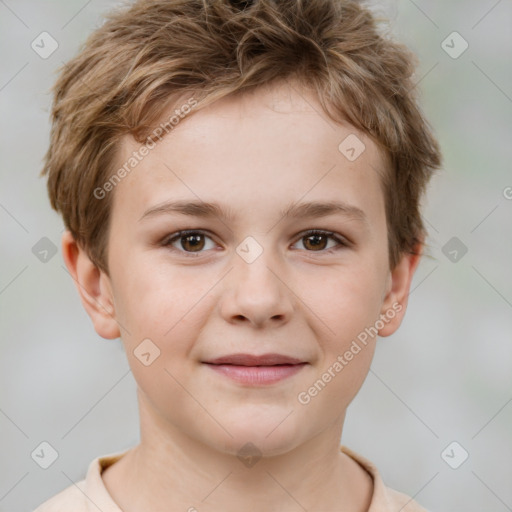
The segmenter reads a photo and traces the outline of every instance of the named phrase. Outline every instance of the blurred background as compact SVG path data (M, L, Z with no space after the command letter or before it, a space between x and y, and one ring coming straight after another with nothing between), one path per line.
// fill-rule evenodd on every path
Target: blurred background
M411 48L419 58L416 82L425 112L441 144L445 167L433 178L424 206L424 218L429 231L429 252L416 273L404 323L395 335L379 340L373 366L362 389L348 410L342 443L376 463L386 484L410 495L431 511L499 512L512 511L512 227L512 30L512 2L505 0L402 0L366 3L378 14L390 18L392 34ZM0 121L2 125L0 203L1 264L0 271L0 512L26 512L83 477L92 458L126 449L138 443L139 431L135 386L120 340L104 340L96 334L64 266L59 247L64 223L50 207L44 180L38 177L49 138L50 89L56 77L56 69L73 56L88 34L102 23L102 15L120 2L92 0L0 0ZM34 454L46 446L48 442L58 456L46 470Z

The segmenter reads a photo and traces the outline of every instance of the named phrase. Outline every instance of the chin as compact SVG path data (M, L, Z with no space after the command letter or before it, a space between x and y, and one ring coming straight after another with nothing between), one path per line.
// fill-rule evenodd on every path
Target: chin
M253 451L255 456L263 456L268 457L286 454L302 442L301 436L298 428L289 420L282 421L290 411L278 417L260 417L246 418L238 423L230 422L225 424L227 429L233 437L225 436L220 444L212 447L227 454L238 456L250 455ZM209 444L213 441L210 437Z

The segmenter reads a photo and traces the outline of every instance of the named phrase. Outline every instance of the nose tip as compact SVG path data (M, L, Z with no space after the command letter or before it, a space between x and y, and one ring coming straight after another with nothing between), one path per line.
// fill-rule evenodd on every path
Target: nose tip
M247 249L235 264L236 268L226 282L224 295L221 305L221 311L226 320L230 322L249 322L255 326L260 327L269 322L273 324L286 322L292 311L292 306L287 288L278 276L278 272L274 271L268 264L267 254L263 254L263 250L259 251L260 244L256 240L247 240L238 247L242 249ZM254 259L256 253L260 254Z

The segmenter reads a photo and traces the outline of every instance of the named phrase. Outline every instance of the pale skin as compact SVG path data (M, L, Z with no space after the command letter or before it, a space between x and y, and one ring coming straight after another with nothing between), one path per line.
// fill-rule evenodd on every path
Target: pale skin
M372 479L361 466L339 450L346 408L357 393L368 373L377 338L373 338L307 405L298 402L298 394L309 389L363 331L398 303L403 307L378 332L384 338L397 330L405 313L411 281L421 256L404 253L395 269L389 266L384 197L379 176L385 162L373 141L348 124L336 124L325 115L313 94L288 83L261 89L240 98L226 98L185 118L115 187L108 244L108 275L97 268L68 232L63 235L63 256L98 335L110 340L121 336L137 387L142 441L102 474L107 489L123 512L164 511L232 512L250 508L252 512L348 510L362 512L368 509L373 489ZM307 363L296 375L264 387L239 384L207 367L204 360L239 352L253 354L278 353L297 358ZM220 204L233 218L191 216L163 210L144 215L151 208L176 199ZM354 208L320 217L283 217L281 211L293 203L340 201ZM357 134L367 149L352 163L337 148L349 134ZM160 356L145 367L133 353L144 339L150 339L160 350ZM258 447L263 457L252 467L245 466L236 455L248 441ZM249 264L235 250L249 236L264 250ZM127 135L118 151L120 167L140 145ZM166 247L165 239L183 229L200 230L195 246L179 237ZM312 245L308 229L333 232L347 246L324 234ZM355 207L364 215L353 214Z

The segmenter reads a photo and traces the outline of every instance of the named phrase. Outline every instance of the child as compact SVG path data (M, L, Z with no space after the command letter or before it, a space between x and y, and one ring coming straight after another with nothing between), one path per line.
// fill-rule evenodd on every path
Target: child
M346 410L369 372L377 336L388 336L397 330L405 313L412 277L421 257L425 234L418 205L432 172L442 164L438 145L414 98L413 57L405 47L379 34L372 14L352 0L140 0L114 14L93 33L77 57L65 66L56 84L51 139L45 165L52 207L62 213L67 229L61 240L64 260L97 333L108 340L121 337L138 390L141 442L129 450L93 459L84 480L46 501L36 512L100 510L104 512L334 511L407 512L424 510L410 498L385 486L375 466L340 443Z

